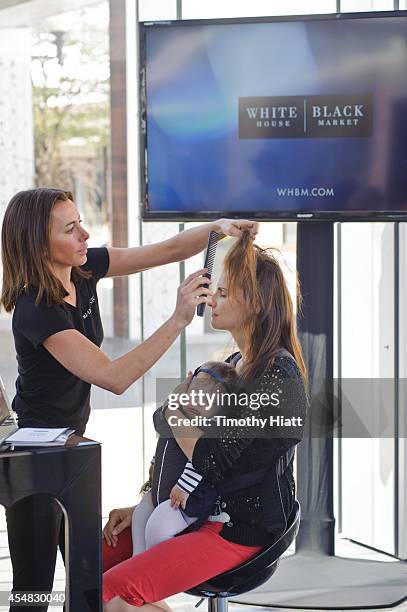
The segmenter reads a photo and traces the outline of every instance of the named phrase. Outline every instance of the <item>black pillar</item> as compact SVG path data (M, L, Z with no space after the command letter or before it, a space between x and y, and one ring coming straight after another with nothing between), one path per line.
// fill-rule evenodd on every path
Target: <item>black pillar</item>
M297 474L298 496L301 506L302 517L300 530L296 542L297 551L312 551L334 556L334 535L335 521L333 511L333 445L332 428L334 409L333 389L334 273L334 226L332 222L300 222L297 229L297 267L303 298L302 313L298 313L298 331L309 375L310 409L304 439L297 449Z

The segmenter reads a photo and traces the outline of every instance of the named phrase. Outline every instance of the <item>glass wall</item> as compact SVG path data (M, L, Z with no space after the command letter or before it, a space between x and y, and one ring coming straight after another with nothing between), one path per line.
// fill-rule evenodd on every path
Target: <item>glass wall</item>
M378 11L393 10L396 4L391 0L354 0L290 1L272 2L260 0L231 2L224 0L198 2L194 0L184 0L178 4L183 19L196 19L263 16L274 15L317 14L341 12ZM394 479L395 467L393 460L393 445L369 445L366 456L371 457L371 463L381 474L386 470L385 494L380 504L376 504L378 509L377 517L371 523L365 522L364 529L359 529L360 518L350 511L349 499L354 495L349 487L342 492L346 508L339 507L336 499L336 516L343 519L342 524L348 537L355 537L356 531L366 544L394 553L392 546L394 495L394 485L390 482ZM209 357L223 358L235 349L225 333L217 332L211 329L207 312L202 320L196 318L187 329L184 356L187 369L192 369ZM296 235L296 224L262 223L258 240L259 244L279 247L287 264L286 275L294 294ZM343 263L347 271L347 287L355 285L352 295L358 302L358 316L366 327L375 317L379 317L381 326L392 321L391 316L385 316L376 309L371 312L364 300L362 285L358 284L355 269L348 257ZM340 297L343 301L341 319L345 354L349 354L353 341L358 343L363 324L358 326L357 333L351 315L353 303L346 292ZM371 234L381 229L368 223L364 230L361 226L344 228L345 245L354 231L351 242L355 249L362 248L365 258L373 244ZM185 262L185 275L202 266L204 255L198 255ZM147 19L172 19L176 13L173 3L170 14L167 9L161 14L148 15ZM174 292L175 280L179 279L178 269L174 266L172 279L164 294L166 298ZM378 517L384 517L390 527L378 538L377 524ZM375 496L382 494L381 485L376 483L367 493L366 499L375 500ZM154 234L153 226L157 228L157 236L163 232L157 223L142 223L143 227L149 226L149 235ZM374 273L369 267L369 278L365 274L365 280L376 290ZM353 482L359 482L360 491L365 491L360 475L353 470ZM375 350L380 351L381 331L376 340L371 333L370 339L375 345ZM390 291L386 307L392 311L394 292ZM382 237L385 250L392 249L386 233ZM145 289L144 304L148 299L147 294L154 290L153 282ZM140 1L140 20L146 13L146 7ZM178 356L182 360L184 348L177 346ZM346 376L350 376L352 362L349 358ZM406 0L401 0L399 9L407 9ZM375 264L383 269L388 264L384 260ZM348 470L347 458L341 466L344 471ZM175 371L173 362L170 368L163 371ZM363 231L371 237L363 238ZM147 308L144 314L145 318L149 316ZM172 356L176 355L175 349L170 351ZM356 235L362 237L354 242ZM226 248L226 242L219 250ZM148 425L145 429L148 438ZM393 352L390 359L395 357ZM188 223L185 227L193 225Z

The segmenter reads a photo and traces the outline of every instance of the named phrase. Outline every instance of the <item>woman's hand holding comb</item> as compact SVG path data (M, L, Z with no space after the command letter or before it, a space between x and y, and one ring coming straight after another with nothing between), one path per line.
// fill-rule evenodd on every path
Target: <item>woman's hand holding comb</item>
M212 293L209 288L210 280L204 275L208 272L207 268L202 268L188 276L179 286L177 292L177 301L175 310L172 316L182 328L186 326L192 321L197 305L203 303L212 305Z

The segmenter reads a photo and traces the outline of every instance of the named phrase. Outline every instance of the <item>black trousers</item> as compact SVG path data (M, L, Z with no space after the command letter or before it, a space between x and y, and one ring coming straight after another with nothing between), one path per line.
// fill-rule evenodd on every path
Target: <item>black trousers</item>
M13 570L13 591L52 591L58 544L64 558L64 523L62 510L56 501L48 495L42 494L24 499L6 510L9 549ZM11 604L9 610L13 612L47 612L48 605L32 606L15 606Z

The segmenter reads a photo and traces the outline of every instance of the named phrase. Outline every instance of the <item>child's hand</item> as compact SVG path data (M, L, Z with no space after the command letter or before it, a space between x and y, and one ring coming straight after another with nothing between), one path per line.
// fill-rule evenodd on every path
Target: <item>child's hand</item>
M186 504L189 494L176 485L174 485L170 493L171 506L178 510L180 508L185 509Z

